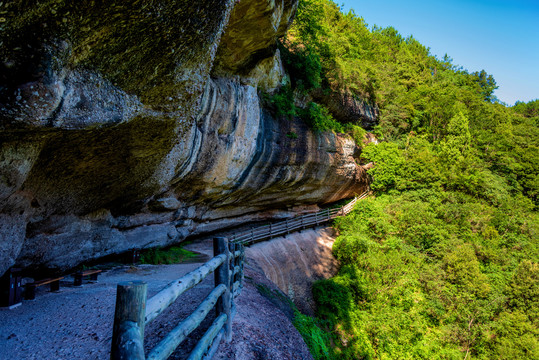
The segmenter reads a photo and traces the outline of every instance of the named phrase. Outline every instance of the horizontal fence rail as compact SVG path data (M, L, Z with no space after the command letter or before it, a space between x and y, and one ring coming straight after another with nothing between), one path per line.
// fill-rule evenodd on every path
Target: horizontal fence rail
M228 243L227 237L214 238L214 257L196 269L167 285L150 299L146 300L147 284L141 281L118 283L111 353L111 360L163 360L168 358L176 349L193 331L197 329L212 309L216 309L216 318L195 347L189 356L189 360L209 359L213 356L223 336L230 342L232 335L232 320L235 310L234 298L239 295L243 287L243 266L245 254L243 245ZM192 314L182 321L163 338L149 353L146 358L144 352L144 327L153 320L170 305L182 294L207 278L212 273L214 274L215 286L208 296L202 301Z
M215 257L203 265L179 279L169 284L158 293L148 300L146 306L145 322L148 323L156 317L171 304L182 294L186 291L195 286L203 280L227 259L226 254L222 254Z
M330 221L338 217L346 215L351 212L356 203L368 195L370 191L367 191L356 197L347 204L339 208L326 209L313 213L303 215L290 219L270 224L264 225L245 231L234 234L230 237L231 243L238 243L247 245L270 239L274 237L281 236L300 230L319 225Z

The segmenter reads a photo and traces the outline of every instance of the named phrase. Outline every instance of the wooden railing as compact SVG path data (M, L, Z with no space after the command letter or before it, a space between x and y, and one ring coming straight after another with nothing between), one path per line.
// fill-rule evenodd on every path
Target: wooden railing
M242 244L229 244L226 238L220 237L214 239L214 258L186 275L170 283L150 299L146 300L147 283L140 281L118 283L111 353L111 359L116 360L122 359L129 360L159 360L168 358L188 335L198 327L212 309L216 308L216 318L192 351L188 359L192 360L205 358L211 359L224 335L228 342L232 337L232 320L235 310L234 298L239 295L243 286L243 278L244 248ZM152 349L146 358L144 352L144 326L152 321L181 295L201 282L213 272L215 279L215 287L208 296L204 299L193 313L181 322Z
M327 209L314 213L306 214L295 218L257 227L250 230L232 235L230 244L227 238L221 237L214 238L214 257L193 271L170 283L150 299L146 300L147 283L140 281L118 283L111 353L111 360L163 360L168 358L175 350L202 322L214 307L216 311L216 318L189 355L188 360L211 359L223 336L229 342L232 337L232 321L235 311L234 298L239 295L243 286L243 271L245 254L244 245L250 244L328 222L337 217L346 215L352 210L357 201L366 197L367 191L340 208ZM181 295L201 282L213 272L216 284L210 294L204 299L193 313L181 322L152 349L146 357L144 353L144 327L161 313Z
M367 191L356 197L347 204L339 208L325 209L315 213L311 213L296 217L292 219L264 225L245 231L233 234L230 238L231 243L238 243L246 245L284 235L300 230L319 225L332 220L337 217L347 215L353 208L357 201L366 197L369 192Z

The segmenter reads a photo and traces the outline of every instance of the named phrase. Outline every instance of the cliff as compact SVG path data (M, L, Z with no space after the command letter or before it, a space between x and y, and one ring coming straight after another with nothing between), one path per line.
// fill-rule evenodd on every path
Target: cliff
M11 266L65 270L85 261L132 249L172 244L193 235L272 216L286 216L288 209L302 205L328 203L362 192L367 184L365 172L356 162L357 146L345 134L313 133L299 118L293 121L277 118L262 104L260 90L271 93L280 86L284 73L275 41L286 32L298 5L294 0L190 1L30 1L16 0L0 5L5 20L0 25L0 275ZM292 131L298 138L286 136Z

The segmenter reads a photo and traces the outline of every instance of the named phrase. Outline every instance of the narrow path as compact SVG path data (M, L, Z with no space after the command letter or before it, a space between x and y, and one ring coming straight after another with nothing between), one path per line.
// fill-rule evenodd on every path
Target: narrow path
M35 300L31 301L24 300L22 305L12 310L4 309L0 310L0 360L27 359L108 359L110 350L116 291L116 284L122 281L141 280L148 282L148 296L152 296L164 286L175 279L198 267L199 263L171 265L141 265L134 267L124 266L107 271L101 275L98 283L86 283L80 288L74 287L72 278L66 277L62 283L61 292L51 293L46 289L38 289ZM213 279L208 279L190 292L186 293L169 312L146 328L146 346L156 344L159 334L165 334L168 327L173 325L172 319L188 316L196 307L198 300L206 296L213 287Z
M86 283L81 287L74 287L72 277L66 277L61 283L61 292L51 293L43 287L38 288L35 301L26 301L14 310L0 309L0 360L29 359L105 359L109 358L117 283L124 281L141 280L148 282L148 299L168 284L200 266L206 259L201 257L198 262L169 265L157 265L123 266L104 272L97 283ZM247 250L246 279L244 290L241 296L237 298L237 315L232 325L236 328L233 343L221 345L216 359L312 359L303 340L291 323L292 315L286 305L275 303L262 296L257 289L261 284L272 291L278 291L277 285L293 299L310 298L310 283L318 278L328 277L337 266L330 260L331 245L318 246L303 240L301 235L279 238L255 245ZM146 328L145 345L146 350L150 349L185 317L189 316L214 287L213 277L209 276L200 284L179 297L177 301ZM213 320L213 313L177 350L169 359L184 359ZM281 234L306 225L318 225L320 218L313 214L307 214L288 222L281 222ZM213 234L190 244L185 248L213 257L212 242ZM358 199L365 197L366 193L339 209L319 211L327 219L348 213ZM248 233L245 240L251 242L273 237L280 228L266 225L258 228L268 228L254 238ZM312 312L312 304L298 302L306 313ZM321 262L313 278L311 265ZM226 231L221 236L230 236L230 231ZM236 233L236 240L242 237Z
M303 339L292 324L293 314L288 304L277 298L269 298L261 294L257 287L261 286L270 291L280 291L274 284L266 278L263 271L254 264L248 264L245 269L246 280L244 288L240 296L236 299L237 311L233 321L233 338L230 343L222 342L213 360L309 360L313 359Z
M102 273L97 283L84 283L82 287L74 287L72 277L62 280L60 292L50 293L46 287L37 288L35 301L24 300L22 305L12 310L0 307L0 360L89 359L109 359L117 283L124 281L141 280L148 282L148 298L170 282L197 268L201 262L170 265L152 265L122 266ZM222 359L311 359L306 346L282 308L270 302L259 293L256 285L263 282L266 287L277 290L276 286L266 279L262 270L255 265L247 263L245 271L247 279L243 292L237 300L237 315L233 322L235 341L224 346L214 358ZM180 321L189 315L215 286L211 275L199 285L183 294L176 302L145 329L145 349L150 349ZM185 359L203 333L213 320L214 314L210 314L201 327L180 346L170 359ZM185 247L212 257L212 237L189 244Z

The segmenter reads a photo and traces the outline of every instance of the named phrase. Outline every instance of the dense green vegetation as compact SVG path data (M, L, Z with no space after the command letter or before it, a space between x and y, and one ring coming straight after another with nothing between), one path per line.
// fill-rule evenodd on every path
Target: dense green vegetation
M539 248L538 244L539 100L510 107L501 103L494 97L495 79L484 71L470 72L454 65L449 57L438 59L412 37L404 38L393 28L368 28L363 19L353 13L343 14L331 0L301 0L294 26L283 41L282 52L291 81L284 92L345 92L364 98L380 108L380 119L374 133L385 142L365 147L362 154L364 162L373 161L376 166L369 171L375 196L359 203L350 215L335 222L340 234L334 246L334 253L342 265L337 277L317 283L313 290L318 309L317 318L297 318L298 326L316 359L437 359L539 359ZM322 104L308 105L314 129L344 131L349 124L338 124ZM301 115L293 105L279 104L291 116ZM336 124L323 126L330 117Z
M197 254L191 251L185 249L181 246L174 246L167 248L153 248L145 251L141 254L140 259L141 264L151 264L155 265L166 264L173 264L180 263L189 259L193 258L197 256Z

